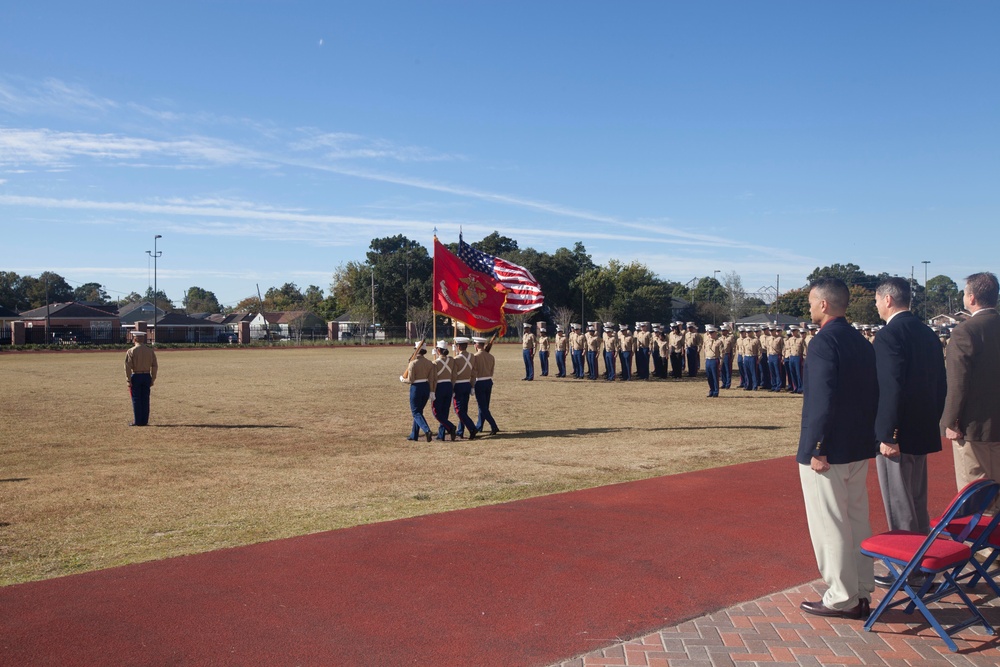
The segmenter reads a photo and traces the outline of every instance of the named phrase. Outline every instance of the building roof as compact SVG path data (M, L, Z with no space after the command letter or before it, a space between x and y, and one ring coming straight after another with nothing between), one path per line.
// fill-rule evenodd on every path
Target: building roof
M777 313L764 313L748 316L737 320L735 324L774 324L783 325L798 324L802 319L788 315Z
M203 319L193 318L180 313L172 312L174 313L168 313L158 318L155 323L157 327L169 326L206 327L219 328L221 324Z
M19 315L22 319L43 320L48 316L49 318L68 319L102 319L115 320L119 319L117 315L76 302L64 302L38 308L23 312Z
M293 311L271 312L261 313L261 315L268 324L293 324L302 321L314 320L324 322L321 318L310 311L304 310L297 310Z

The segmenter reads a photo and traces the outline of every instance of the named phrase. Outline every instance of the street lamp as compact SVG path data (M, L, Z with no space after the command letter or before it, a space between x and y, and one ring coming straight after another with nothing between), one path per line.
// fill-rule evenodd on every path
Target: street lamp
M717 308L713 306L713 325L717 325ZM720 270L713 270L713 280L718 286L717 274L721 272ZM715 299L716 293L713 285L713 297L712 301L715 305Z
M163 236L161 235L154 235L154 251L146 251L147 254L153 258L154 266L154 290L153 333L153 342L154 344L158 342L156 325L157 313L157 294L158 290L157 281L157 258L162 255L162 251L157 251L157 240Z
M924 265L925 273L925 279L924 286L925 290L924 299L924 319L927 320L927 304L928 294L927 290L928 270L928 265L930 262L930 260L923 260L922 263Z

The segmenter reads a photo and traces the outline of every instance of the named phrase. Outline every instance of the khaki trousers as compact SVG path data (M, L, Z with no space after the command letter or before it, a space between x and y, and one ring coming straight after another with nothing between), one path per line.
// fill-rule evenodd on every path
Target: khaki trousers
M961 491L968 483L982 478L986 478L1000 482L1000 442L979 442L962 440L952 440L957 488ZM991 508L990 512L995 514L1000 504L1000 497Z
M866 478L868 469L868 460L858 462L832 465L826 473L817 473L807 465L799 465L800 478L805 504L809 531L819 571L828 588L823 598L823 605L833 609L848 609L857 605L860 598L871 599L874 588L874 563L872 558L862 555L860 551L861 542L871 535Z

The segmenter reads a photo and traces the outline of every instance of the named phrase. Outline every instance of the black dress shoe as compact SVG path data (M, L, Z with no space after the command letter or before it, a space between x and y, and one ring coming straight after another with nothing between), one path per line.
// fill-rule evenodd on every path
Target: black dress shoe
M895 582L897 578L890 574L878 575L874 576L875 585L881 588L889 589ZM911 587L919 590L926 581L927 575L920 573L913 573L908 578L908 582Z
M456 439L456 429L453 428L450 432L450 439L453 443Z
M470 429L468 438L470 441L475 439L478 432L473 429Z
M432 435L430 431L426 431L425 436L426 442L430 443L432 439Z
M491 437L493 435L495 435L497 434L501 431L498 429L492 429L490 432Z
M822 601L810 602L812 601L805 601L800 604L800 609L807 613L819 616L837 618L841 618L857 620L866 619L870 613L870 602L865 599L861 599L858 604L851 608L840 610L830 608L824 605Z

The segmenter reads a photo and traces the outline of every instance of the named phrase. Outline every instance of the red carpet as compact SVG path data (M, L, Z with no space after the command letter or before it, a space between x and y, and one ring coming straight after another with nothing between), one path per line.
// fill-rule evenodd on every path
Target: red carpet
M818 578L809 543L794 459L785 458L544 497L495 506L383 523L3 588L0 593L0 665L119 665L436 665L544 665L682 620ZM931 510L942 508L956 492L950 450L931 457ZM869 477L874 530L884 530L884 517L873 466Z

